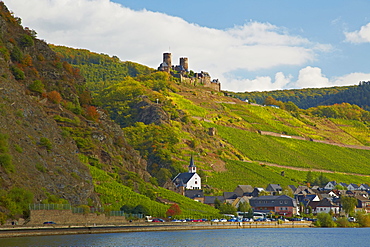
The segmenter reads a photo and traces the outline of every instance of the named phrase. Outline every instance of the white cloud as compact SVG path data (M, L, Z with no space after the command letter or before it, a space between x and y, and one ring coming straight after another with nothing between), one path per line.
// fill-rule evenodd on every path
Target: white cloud
M279 72L275 74L274 80L269 76L265 76L261 77L259 76L254 79L247 79L233 78L230 74L221 80L228 81L229 91L239 92L254 91L264 91L288 89L297 88L316 88L340 86L357 85L361 81L369 81L370 74L362 73L357 72L344 75L339 77L327 78L322 72L320 68L308 66L301 69L298 74L298 79L294 81L292 75L285 76L283 72Z
M370 41L370 23L369 23L364 26L361 27L360 30L355 31L351 32L344 32L346 39L347 42L356 43L369 43Z
M163 52L167 52L169 48L173 56L173 63L177 65L179 57L185 56L189 58L190 69L197 71L203 70L209 72L215 78L221 79L222 89L231 90L242 88L246 84L255 90L267 90L278 89L289 83L291 76L286 77L281 73L276 74L274 83L270 77L259 77L253 80L229 78L223 76L231 71L239 69L249 71L255 71L269 69L284 66L302 66L314 60L319 52L325 52L331 49L330 45L314 43L305 38L289 34L286 28L276 26L269 23L249 22L243 25L224 30L203 27L189 23L182 19L164 14L145 10L135 11L107 0L4 0L7 6L22 18L24 25L36 30L39 37L50 43L88 49L97 52L117 56L123 60L128 60L140 63L155 68L161 63ZM314 85L321 85L326 84L325 80L318 80L321 72L312 77L313 69L297 81L297 85L309 87L312 83L309 79L315 79Z

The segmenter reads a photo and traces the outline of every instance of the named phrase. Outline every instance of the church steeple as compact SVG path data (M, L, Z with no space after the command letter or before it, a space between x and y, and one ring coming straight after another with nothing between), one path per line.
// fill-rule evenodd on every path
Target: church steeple
M194 163L194 159L193 156L191 156L190 163L188 167L188 172L191 173L196 173L196 167Z

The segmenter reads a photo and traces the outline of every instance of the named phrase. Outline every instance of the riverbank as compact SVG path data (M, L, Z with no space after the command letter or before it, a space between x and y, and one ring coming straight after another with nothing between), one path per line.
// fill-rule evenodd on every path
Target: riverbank
M260 228L295 228L310 227L312 222L286 222L279 224L276 222L269 222L237 223L231 222L223 223L203 222L201 223L133 223L118 225L109 225L77 226L58 226L54 225L52 226L28 227L17 226L6 228L0 228L0 238L16 237L35 236L60 235L92 234L107 233L138 232L155 231L172 231L195 230L224 229L237 229Z

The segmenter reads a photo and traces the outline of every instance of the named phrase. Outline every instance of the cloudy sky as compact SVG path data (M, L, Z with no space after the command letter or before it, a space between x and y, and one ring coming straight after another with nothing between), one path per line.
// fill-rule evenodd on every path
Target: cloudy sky
M237 92L350 85L354 85L361 81L370 79L370 1L366 0L315 0L307 1L285 0L231 0L227 1L215 0L160 1L156 0L3 0L8 7L16 16L21 17L23 26L36 30L40 39L44 39L49 43L87 49L95 52L118 56L123 61L134 61L156 69L162 61L162 53L171 51L174 64L178 64L179 57L189 57L189 68L197 72L202 70L209 72L213 78L218 78L222 84L222 89Z

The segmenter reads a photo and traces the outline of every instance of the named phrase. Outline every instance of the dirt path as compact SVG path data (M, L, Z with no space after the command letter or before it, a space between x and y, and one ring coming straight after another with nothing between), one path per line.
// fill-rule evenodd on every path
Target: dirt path
M261 165L271 166L276 167L288 169L300 171L310 171L314 172L331 173L338 173L346 175L352 175L366 177L370 177L370 175L360 174L354 173L338 172L327 170L319 169L307 168L295 167L280 165L272 163L257 161L250 161L244 160L244 162L253 163L253 162L257 162Z

